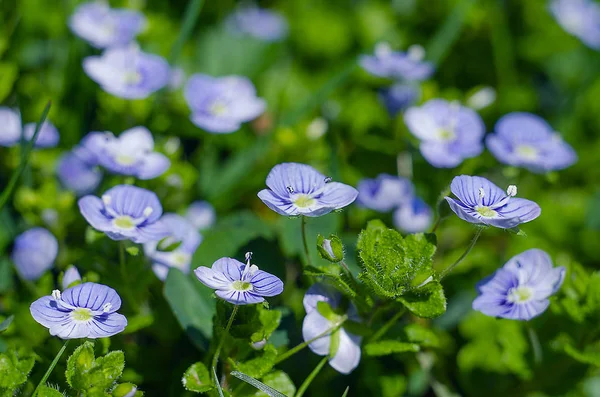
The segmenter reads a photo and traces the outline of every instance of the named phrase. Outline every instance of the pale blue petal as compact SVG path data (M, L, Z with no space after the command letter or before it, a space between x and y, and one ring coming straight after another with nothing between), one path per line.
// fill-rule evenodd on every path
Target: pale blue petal
M303 340L306 342L322 334L331 329L332 324L316 310L313 310L304 317L302 329ZM315 354L323 356L329 354L330 342L331 338L330 333L309 343L309 349Z
M348 333L342 327L339 331L339 344L338 349L334 357L329 360L329 364L337 371L343 374L349 374L358 366L361 356L361 349L360 345L362 337Z
M128 323L126 317L118 313L111 313L99 316L96 316L88 322L87 326L89 329L89 333L88 338L92 339L108 337L112 336L121 332L125 329Z
M104 285L90 282L88 282L72 287L62 292L62 300L76 307L88 308L94 311L102 311L106 304L111 304L107 312L108 313L114 313L121 307L121 299L114 289Z
M261 270L257 270L253 275L250 280L249 280L253 287L253 292L258 295L270 297L278 295L283 292L284 285L282 281L277 277L271 274Z

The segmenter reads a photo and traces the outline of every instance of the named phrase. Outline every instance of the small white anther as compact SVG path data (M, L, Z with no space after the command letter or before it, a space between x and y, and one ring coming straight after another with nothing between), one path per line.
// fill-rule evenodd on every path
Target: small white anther
M52 291L52 296L54 299L55 300L61 300L61 294L60 290L57 289Z
M483 187L480 187L479 190L479 197L481 198L485 197L485 192Z
M251 259L253 254L252 252L248 252L245 254L245 258L246 262L249 262Z
M102 310L104 313L108 313L112 308L112 305L109 301L108 303L104 304L102 308Z
M291 186L287 186L286 188L289 193L292 194L294 193L294 188Z
M425 56L425 51L423 47L419 45L413 45L408 48L407 53L409 59L416 61L421 61Z
M112 197L109 195L102 195L102 199L103 203L107 206L111 204L112 200Z
M256 273L259 269L257 265L251 265L249 269L250 276L251 275L252 275Z
M144 209L143 214L145 217L149 217L153 212L154 210L150 207L149 206Z
M516 185L509 185L507 189L507 194L509 197L513 197L517 195L517 189Z

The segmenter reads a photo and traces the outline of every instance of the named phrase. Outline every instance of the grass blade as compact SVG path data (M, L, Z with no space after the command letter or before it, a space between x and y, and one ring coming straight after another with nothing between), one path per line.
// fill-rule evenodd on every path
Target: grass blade
M342 396L343 397L347 397L349 392L349 385L345 390L345 391Z
M170 65L174 65L178 58L188 37L190 36L202 9L204 2L203 0L190 0L185 11L181 29L177 38L171 49L168 59Z
M14 315L12 315L7 318L1 323L0 324L0 333L6 331L12 322L14 318Z
M302 384L298 390L295 397L301 397L310 385L322 368L327 362L329 358L329 356L325 356L313 370Z
M232 371L231 374L237 378L251 385L267 394L271 397L288 397L283 394L256 379L238 371Z

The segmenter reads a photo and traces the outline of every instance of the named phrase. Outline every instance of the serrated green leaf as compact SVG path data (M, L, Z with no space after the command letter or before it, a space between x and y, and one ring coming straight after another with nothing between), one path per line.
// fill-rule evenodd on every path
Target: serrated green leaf
M408 341L427 347L439 347L439 339L437 335L432 330L425 327L421 325L416 323L412 323L404 327L404 332L406 336Z
M194 392L201 393L214 389L214 384L207 368L202 362L197 362L189 367L184 374L182 381L183 385L186 390Z
M404 342L393 340L383 340L375 342L369 343L364 346L364 350L367 355L372 356L380 356L406 352L416 352L420 350L419 345L412 343Z
M96 359L95 366L95 379L94 386L106 389L111 388L122 375L125 365L124 353L118 350L110 352L104 356Z
M0 388L6 388L11 390L26 382L27 378L35 363L35 358L28 356L23 356L17 351L12 349L4 353L0 353Z
M230 361L236 370L255 378L260 378L272 370L277 354L276 348L271 344L267 344L258 356L244 362L237 363L230 359Z
M281 371L274 371L264 376L261 380L263 384L277 391L280 395L293 397L296 392L296 388L294 384L290 378L285 372ZM274 397L275 392L271 391L271 396L264 391L258 391L251 397Z
M14 319L14 315L10 315L10 316L0 323L0 333L6 331L11 324Z
M86 378L87 373L93 369L95 363L94 346L93 342L86 341L85 343L79 346L67 360L67 367L65 375L68 383L72 389L80 391L85 391L89 385Z
M280 311L276 310L270 310L263 306L257 306L258 318L260 325L260 329L253 333L250 338L251 342L253 343L268 339L271 335L278 327L280 323L282 315Z
M446 300L442 285L439 282L433 281L418 289L405 294L398 298L398 301L405 305L410 312L419 317L428 318L434 318L443 314L446 310Z
M355 298L357 296L357 292L352 284L353 284L349 277L340 271L342 270L336 265L318 267L314 266L307 266L304 271L304 274L308 276L318 277L322 277L324 278L343 292L343 293L351 298Z
M44 385L41 385L39 389L36 396L39 397L64 397L65 395L58 390Z
M88 393L85 395L91 395L91 390L98 395L102 395L116 383L121 376L125 365L123 351L116 351L110 352L104 356L95 358L94 349L94 343L87 341L76 349L67 361L66 379L70 386L75 390Z

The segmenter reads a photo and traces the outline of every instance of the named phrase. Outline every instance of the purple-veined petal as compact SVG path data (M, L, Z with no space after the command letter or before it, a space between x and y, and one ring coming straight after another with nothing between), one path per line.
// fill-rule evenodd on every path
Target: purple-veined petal
M282 281L277 277L271 274L261 270L258 270L249 280L253 287L253 292L258 295L263 296L269 297L278 295L282 293L284 286Z
M237 305L254 304L263 302L264 298L253 293L248 291L224 290L217 290L215 293L217 296L233 304Z
M229 279L233 281L242 279L243 268L245 265L236 259L224 257L219 259L213 263L212 268L214 271L222 273Z
M232 282L234 281L225 274L219 271L209 268L201 266L195 269L194 273L199 280L204 284L210 288L221 290L229 290Z
M258 197L272 210L276 212L281 215L288 216L293 216L298 215L298 210L296 206L292 204L290 200L286 198L282 198L269 189L263 189L258 193Z
M80 198L78 203L81 213L90 225L96 229L102 231L109 230L112 226L110 219L103 213L104 205L101 199L91 195Z
M89 336L90 330L88 324L83 322L79 322L70 318L63 322L55 324L49 327L49 331L51 335L56 336L62 339L75 339L86 338Z
M345 207L355 201L358 194L358 190L351 186L337 182L328 182L324 188L318 200L319 204L335 209L340 209Z
M496 209L499 215L508 218L518 218L520 223L523 223L531 221L538 217L541 213L541 209L538 204L530 200L519 198L511 198L508 203L504 206L500 208Z
M299 193L310 194L322 188L326 182L326 177L311 166L298 163L282 163L273 167L269 173L266 180L266 185L277 195L281 197L289 197L291 188L294 193Z
M90 282L86 282L63 291L62 295L62 299L66 302L76 307L88 308L94 311L103 311L105 305L110 304L105 311L108 313L114 313L121 307L121 299L114 289L104 285Z
M125 329L128 323L126 317L118 313L111 313L99 316L96 316L88 322L87 326L89 329L89 333L88 338L92 339L108 337L112 336L121 332Z
M502 315L503 318L518 320L529 320L542 314L548 307L550 303L548 299L542 300L531 300L527 302L518 304L513 304L507 312Z
M51 327L51 326L69 321L70 315L70 311L60 310L51 296L45 296L38 299L30 305L30 312L35 321L47 328Z
M488 206L492 205L500 201L506 197L506 193L494 184L485 178L476 176L462 175L454 178L451 184L451 192L460 199L461 202L470 207L474 207L479 204L480 196L480 188L482 188L484 193L483 201L483 205Z
M147 218L146 223L154 223L162 216L162 207L158 198L155 193L145 189L129 185L117 185L104 193L102 197L110 197L110 202L109 206L119 215L128 215L135 219L145 217L144 212L147 208L151 208L151 214Z
M162 240L164 238L169 236L170 232L167 225L161 220L159 220L153 223L144 224L140 226L135 229L137 233L131 238L133 242L140 243L145 243L149 242Z
M482 220L474 216L463 204L458 201L454 199L449 197L445 197L445 198L453 212L461 219L471 223L478 224L483 224Z

